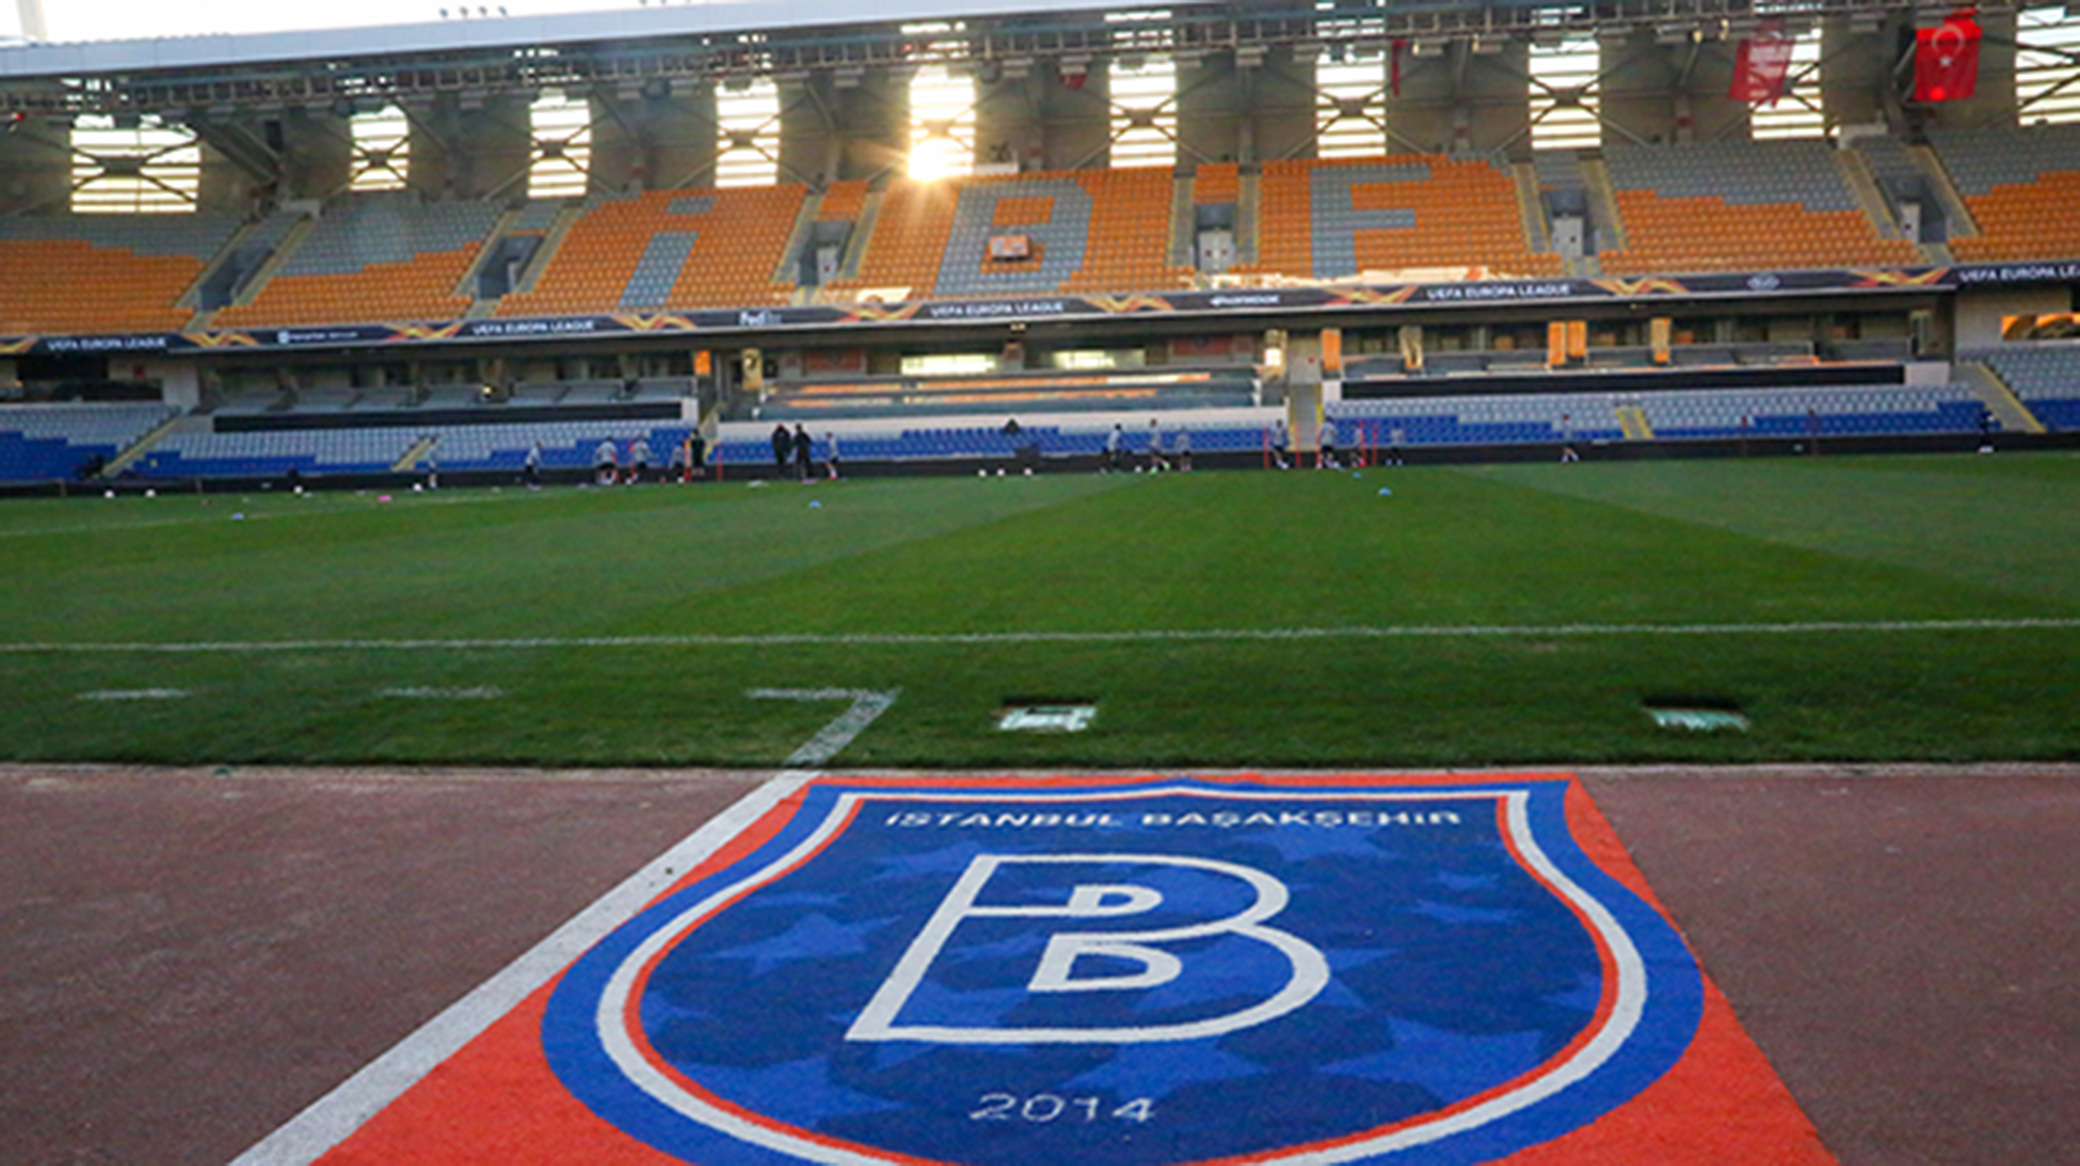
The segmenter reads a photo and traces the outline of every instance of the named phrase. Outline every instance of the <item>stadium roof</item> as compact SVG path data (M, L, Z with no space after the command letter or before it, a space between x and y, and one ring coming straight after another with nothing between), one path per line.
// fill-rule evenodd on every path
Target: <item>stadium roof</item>
M1057 0L1044 4L1019 0L723 0L687 6L631 7L621 10L251 34L216 34L169 38L0 45L0 76L26 77L110 74L465 49L519 48L538 45L569 45L666 37L965 20L1044 13L1102 13L1124 7L1105 0Z

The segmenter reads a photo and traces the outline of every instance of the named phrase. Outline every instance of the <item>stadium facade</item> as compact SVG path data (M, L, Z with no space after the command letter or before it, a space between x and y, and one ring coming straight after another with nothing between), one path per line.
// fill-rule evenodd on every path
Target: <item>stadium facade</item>
M757 460L775 422L838 433L853 464L1095 456L1111 428L1192 434L1200 454L1259 459L1278 421L1307 449L1324 418L1347 426L1344 442L1443 455L1593 445L1620 451L1721 448L1733 443L2051 441L2080 427L2072 285L2080 281L2080 24L2059 5L1983 5L1970 13L1881 0L1648 0L1592 5L1347 2L1117 6L918 2L729 4L508 19L477 12L427 25L0 48L0 387L0 479L238 477L516 469L537 442L552 467L583 468L602 439L672 448L697 433L729 461Z

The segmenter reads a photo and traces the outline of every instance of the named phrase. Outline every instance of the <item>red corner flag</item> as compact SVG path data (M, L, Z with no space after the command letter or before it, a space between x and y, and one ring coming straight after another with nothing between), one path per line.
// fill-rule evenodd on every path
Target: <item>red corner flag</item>
M1781 23L1773 21L1758 28L1756 36L1738 42L1733 77L1728 96L1730 100L1759 104L1774 104L1785 92L1795 41L1783 33Z
M1914 101L1937 102L1967 99L1974 94L1979 64L1981 29L1972 10L1958 10L1936 27L1916 30Z

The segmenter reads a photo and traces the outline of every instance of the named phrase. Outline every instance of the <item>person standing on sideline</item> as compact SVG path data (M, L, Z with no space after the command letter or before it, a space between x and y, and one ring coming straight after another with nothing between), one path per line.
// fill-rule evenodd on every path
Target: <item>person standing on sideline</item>
M813 461L813 441L803 425L798 422L792 436L792 446L799 480L805 484L810 480Z
M632 484L642 483L654 457L653 451L645 436L640 436L630 445L630 467L628 481Z
M674 481L683 484L690 480L690 438L673 444L668 459L668 464L665 477L666 482Z
M1123 426L1119 423L1115 423L1114 429L1106 436L1103 457L1100 466L1100 473L1124 470L1122 445L1123 439Z
M825 461L828 480L835 481L839 479L840 455L839 440L834 431L827 431L825 440L826 444L826 456Z
M612 485L618 474L618 461L615 443L611 437L605 437L596 448L594 458L596 485Z
M793 448L793 439L784 423L777 423L770 438L776 478L785 473Z
M522 479L527 488L533 490L540 490L540 474L543 457L543 449L540 442L536 441L531 446L524 459Z
M1342 468L1337 456L1338 432L1333 419L1324 419L1318 429L1317 441L1318 447L1316 468Z
M1189 427L1180 426L1173 441L1172 447L1178 468L1185 473L1192 470L1191 438Z
M1275 420L1270 440L1273 460L1278 470L1290 469L1290 436L1285 422L1282 418Z
M1387 454L1387 465L1398 467L1403 465L1403 446L1405 442L1405 431L1402 427L1396 426L1389 429L1389 446Z
M427 439L428 444L424 456L427 468L426 488L430 490L437 489L439 484L438 463L438 456L439 434L430 434Z
M1164 467L1161 433L1158 420L1151 419L1148 436L1148 464L1147 469L1149 473L1159 473Z
M1574 437L1571 413L1563 413L1561 420L1561 427L1562 445L1560 459L1561 463L1571 463L1579 461L1579 456L1574 447Z

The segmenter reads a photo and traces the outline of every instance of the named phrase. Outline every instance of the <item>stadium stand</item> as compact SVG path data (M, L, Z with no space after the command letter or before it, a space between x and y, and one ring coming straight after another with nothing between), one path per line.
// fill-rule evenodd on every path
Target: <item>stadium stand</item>
M223 432L196 430L171 433L152 448L136 467L140 477L159 480L198 477L281 477L293 469L303 476L388 473L403 456L429 438L437 438L436 455L441 471L509 470L517 473L535 441L543 444L545 469L589 468L596 445L607 438L623 448L639 437L648 441L660 467L668 460L671 449L687 438L689 425L639 419L455 425L335 427Z
M830 286L833 291L857 291L863 289L901 289L900 298L929 296L935 288L940 259L946 252L959 186L949 182L919 182L900 178L883 192L881 205L856 278L834 281Z
M1982 361L1993 369L2007 386L2050 431L2080 431L2080 347L2058 344L2028 345L2017 344L1996 349L1961 353L1964 358Z
M177 303L240 226L234 217L216 214L118 216L117 215L0 216L0 334L82 334L181 330L192 320L193 311Z
M824 193L818 205L816 217L819 222L846 222L857 221L863 212L870 190L870 184L863 180L848 180L832 183Z
M832 283L833 289L908 288L907 298L958 298L1016 293L1157 291L1189 283L1191 270L1168 263L1173 182L1168 170L1132 169L1037 173L938 183L898 182L888 190L857 278ZM1031 251L1020 258L991 257L991 239L1003 236L1023 236Z
M804 185L788 184L770 187L719 189L680 189L588 198L583 213L548 260L532 290L503 297L497 314L509 317L785 304L793 292L793 282L774 280L808 191Z
M1929 135L1946 170L1978 224L1978 235L1951 239L1952 252L1961 260L1979 262L2080 257L2080 126L2058 125L2019 129L1978 128L1970 131L1934 131Z
M0 405L0 480L29 481L76 478L82 466L97 458L108 460L180 411L158 403Z
M847 463L992 460L1013 461L1025 455L1045 459L1095 459L1102 451L1115 420L1122 423L1127 435L1122 449L1135 455L1147 451L1148 413L1135 413L1070 424L1040 424L1009 435L996 425L838 429L843 456ZM1266 427L1263 423L1222 420L1166 420L1161 427L1167 449L1173 449L1177 432L1190 429L1194 454L1260 450L1265 440ZM717 451L725 466L770 464L770 450L762 428L738 427L726 431ZM820 461L827 453L826 430L812 430L813 456Z
M458 319L467 311L471 298L456 291L501 211L494 204L475 202L423 204L407 193L353 195L332 204L318 224L245 303L233 304L216 313L217 326L238 327L420 321Z
M1262 172L1257 263L1238 268L1239 272L1336 280L1368 271L1394 271L1415 268L1486 267L1505 275L1556 275L1563 269L1560 256L1528 251L1514 183L1506 171L1489 159L1454 159L1439 155L1413 155L1364 160L1266 162Z
M1235 163L1210 163L1200 165L1196 170L1193 189L1193 203L1200 206L1238 203L1240 195L1240 169Z
M1712 142L1683 145L1610 147L1604 154L1628 247L1601 252L1600 261L1606 273L1628 275L1813 268L1918 262L1918 249L1908 240L1886 240L1859 207L1824 141Z
M1896 435L1975 432L1982 406L1967 385L1931 386L1877 386L1671 391L1616 394L1572 393L1370 399L1331 404L1329 416L1367 423L1372 444L1383 442L1394 427L1402 428L1406 445L1554 443L1568 435L1582 443L1625 440L1619 409L1637 409L1654 440Z
M1152 371L1144 373L1065 374L1056 372L1010 373L986 377L930 379L887 377L781 386L755 411L761 419L849 418L977 413L1064 412L1129 409L1166 411L1250 406L1257 392L1248 374L1201 371Z

